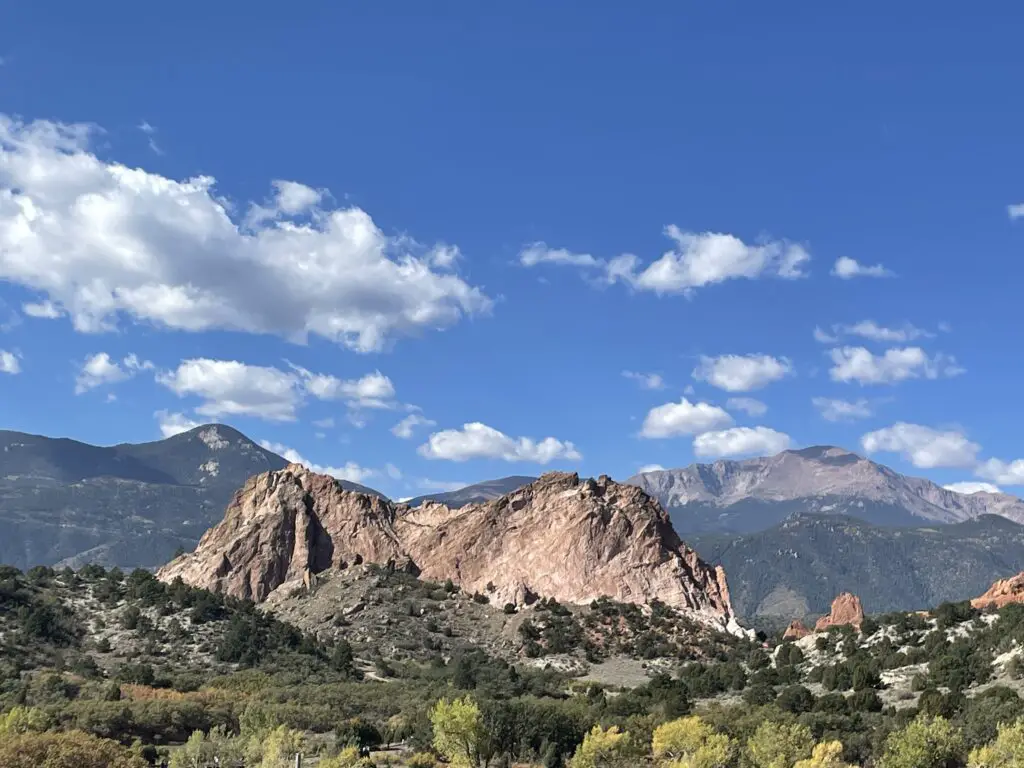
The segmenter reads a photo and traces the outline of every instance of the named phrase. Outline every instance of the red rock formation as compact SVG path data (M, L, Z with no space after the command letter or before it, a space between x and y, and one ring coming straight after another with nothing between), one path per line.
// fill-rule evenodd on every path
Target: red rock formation
M974 608L982 608L993 606L998 608L1013 603L1024 603L1024 572L1009 578L996 581L983 595L970 601Z
M859 598L851 593L845 592L836 597L832 604L830 614L819 619L815 626L815 632L827 631L831 627L849 625L859 629L864 619L863 607Z
M799 620L794 620L787 628L783 635L783 640L798 640L813 633L806 626Z
M430 580L451 579L466 591L486 593L494 604L524 603L539 595L579 605L605 595L622 602L643 603L656 599L715 625L738 632L723 569L708 566L677 536L660 504L638 488L616 483L606 477L581 480L576 474L552 473L499 499L456 509L432 502L415 509L342 489L333 479L293 465L254 477L237 493L222 522L205 534L195 552L182 556L161 569L157 576L166 581L179 577L189 584L260 601L283 583L359 560L409 567Z

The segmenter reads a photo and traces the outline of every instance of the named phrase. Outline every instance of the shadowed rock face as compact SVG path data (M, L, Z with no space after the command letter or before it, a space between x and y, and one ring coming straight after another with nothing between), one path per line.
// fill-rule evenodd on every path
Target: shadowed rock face
M1001 607L1013 603L1024 603L1024 571L1010 578L998 580L981 596L970 601L974 608L985 608L989 606Z
M286 469L253 477L235 497L222 522L205 533L196 551L167 564L157 575L166 581L179 577L194 585L262 602L279 585L328 569L363 561L404 567L433 580L451 579L466 591L486 593L494 604L527 603L540 596L570 603L587 603L604 594L622 602L643 603L656 599L716 626L737 631L723 569L709 566L678 538L660 504L638 488L613 482L608 477L580 480L576 474L552 473L496 500L455 509L429 502L415 509L344 489L333 479L291 464Z

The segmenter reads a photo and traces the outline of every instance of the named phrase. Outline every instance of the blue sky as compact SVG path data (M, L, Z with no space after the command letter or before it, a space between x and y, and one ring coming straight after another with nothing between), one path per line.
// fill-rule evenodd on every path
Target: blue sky
M624 477L647 465L673 466L817 443L840 444L937 482L989 482L1015 493L1024 482L1019 354L1024 204L1024 55L1017 39L1024 13L1018 4L992 2L981 15L958 4L766 7L762 4L559 4L383 3L324 6L253 2L242 15L221 4L178 2L163 12L124 1L92 6L38 2L6 10L0 40L0 421L9 428L103 443L153 439L190 423L217 420L397 497L500 475L567 469Z

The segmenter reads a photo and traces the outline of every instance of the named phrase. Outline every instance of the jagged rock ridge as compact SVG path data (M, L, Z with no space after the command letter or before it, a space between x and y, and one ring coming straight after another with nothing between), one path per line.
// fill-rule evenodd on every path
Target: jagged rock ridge
M157 575L166 581L179 577L191 584L262 602L280 586L306 580L327 569L365 561L407 568L431 580L451 579L465 590L485 594L496 604L527 603L540 596L570 603L588 603L604 594L621 602L644 603L656 599L721 628L738 632L723 569L709 566L675 534L665 510L642 490L604 478L581 480L576 474L552 473L496 500L455 509L429 502L416 509L346 490L332 479L292 464L283 470L265 473L249 480L230 504L222 522L205 533L196 551L167 564Z

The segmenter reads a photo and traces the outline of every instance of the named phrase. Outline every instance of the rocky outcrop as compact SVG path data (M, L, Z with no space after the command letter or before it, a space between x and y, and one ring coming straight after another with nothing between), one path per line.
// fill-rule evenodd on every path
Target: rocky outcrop
M1024 571L1010 578L998 580L981 596L971 601L972 606L980 609L992 606L998 608L1013 603L1024 603Z
M223 521L203 534L196 551L178 558L160 570L157 575L168 582L179 576L184 582L241 598L262 602L275 588L288 581L305 579L305 575L364 561L410 567L411 563L395 533L393 505L382 497L347 491L334 478L310 472L300 465L292 464L283 469L251 477L229 505Z
M801 620L794 620L787 628L783 635L783 640L799 640L813 633L806 627Z
M835 598L831 606L830 614L819 619L815 626L815 632L822 632L834 627L851 625L859 630L864 618L864 612L860 599L851 593L845 592Z
M656 599L720 628L738 632L723 569L708 565L676 535L662 506L640 489L605 478L581 480L576 474L552 473L496 500L455 509L429 502L415 509L344 489L333 479L293 465L252 478L229 505L224 520L204 535L196 551L167 564L157 575L165 581L180 577L187 583L261 602L280 585L329 569L361 561L405 567L432 580L451 579L465 590L487 595L493 604L527 604L540 596L570 603L587 603L603 595L622 602L643 603Z

